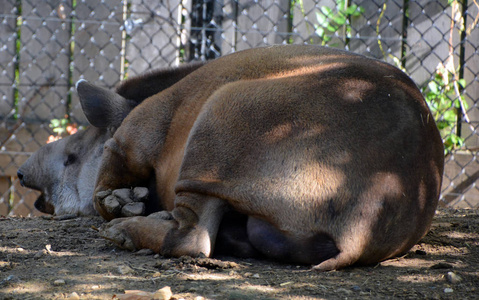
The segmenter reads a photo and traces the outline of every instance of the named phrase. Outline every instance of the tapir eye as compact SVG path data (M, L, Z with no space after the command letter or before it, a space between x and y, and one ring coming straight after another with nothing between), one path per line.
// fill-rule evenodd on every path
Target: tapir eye
M69 154L66 159L64 163L64 166L67 166L73 164L77 159L76 155L72 154Z

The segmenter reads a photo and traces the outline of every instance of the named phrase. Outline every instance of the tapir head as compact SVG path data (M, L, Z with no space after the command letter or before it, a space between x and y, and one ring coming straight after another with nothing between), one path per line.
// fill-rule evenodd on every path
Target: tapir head
M77 90L83 110L91 126L80 132L44 146L32 155L18 170L18 178L23 186L40 191L40 195L34 206L41 212L58 215L70 214L87 215L96 214L92 201L93 192L102 155L104 144L112 135L129 112L135 107L136 103L126 99L113 92L93 85L81 79L77 84Z

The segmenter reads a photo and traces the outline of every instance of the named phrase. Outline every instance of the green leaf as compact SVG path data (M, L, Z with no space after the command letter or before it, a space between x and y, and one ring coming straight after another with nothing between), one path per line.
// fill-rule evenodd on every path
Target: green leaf
M337 3L336 7L339 8L344 8L346 4L346 0L338 0Z
M318 22L320 26L325 27L330 23L327 20L326 16L325 16L322 14L318 12L316 12L316 17Z
M450 122L438 121L437 120L436 125L440 131L441 130L447 128L450 126L449 123Z
M327 26L327 30L333 33L337 31L338 29L338 27L337 26L329 25Z
M61 128L62 127L56 127L58 128L54 128L53 131L54 132L58 134L59 135L65 132L65 129Z
M434 81L432 81L428 83L428 86L432 93L437 94L439 92L439 88L437 83Z
M454 107L459 108L461 107L461 103L460 103L459 99L455 99L457 100L454 100Z
M351 15L352 15L356 12L358 11L358 6L354 4L352 5L346 9L346 14Z
M444 120L448 121L449 122L454 123L456 120L457 116L456 112L452 110L447 110L449 111L444 112L443 116Z
M320 9L323 14L327 17L328 17L333 14L332 11L332 9L326 6L322 6Z
M339 25L344 25L346 23L347 19L347 18L342 15L338 15L333 18L333 21Z
M466 86L466 82L465 79L461 79L457 80L457 83L463 88L467 87Z
M55 127L59 127L60 125L60 120L56 119L52 119L50 122L50 127L54 128Z
M315 31L318 36L323 37L324 35L324 29L322 27L318 27Z

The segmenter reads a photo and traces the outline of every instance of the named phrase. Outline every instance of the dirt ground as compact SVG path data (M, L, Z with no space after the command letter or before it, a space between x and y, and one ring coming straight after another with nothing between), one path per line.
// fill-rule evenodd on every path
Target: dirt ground
M321 273L310 271L307 266L286 265L267 261L236 259L224 257L220 260L203 258L195 259L184 257L177 259L166 259L144 251L133 253L117 249L110 243L98 237L96 229L103 221L99 218L78 218L61 221L36 217L32 218L0 217L0 299L111 299L117 296L125 297L125 291L135 290L153 292L164 287L170 287L174 299L381 299L393 298L408 299L479 299L479 212L472 210L443 210L438 211L430 233L405 256L367 267L355 267L333 272Z

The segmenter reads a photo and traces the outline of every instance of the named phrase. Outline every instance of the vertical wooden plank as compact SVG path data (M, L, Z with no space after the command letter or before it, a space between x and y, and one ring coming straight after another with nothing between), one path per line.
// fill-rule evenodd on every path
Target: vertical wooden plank
M455 153L454 157L450 156L446 157L445 171L444 172L442 190L442 199L441 199L445 206L450 206L460 208L474 208L479 206L479 191L475 184L479 177L479 163L476 159L472 159L474 154L466 153Z
M0 0L0 26L0 121L3 121L13 115L14 104L13 91L12 87L15 80L14 65L14 61L16 49L15 40L16 42L16 19L15 17L17 13L13 0ZM0 134L0 141L3 140Z
M182 33L181 38L181 42L184 47L184 61L197 60L205 60L217 58L221 53L221 35L218 30L223 18L221 14L223 5L222 1L208 1L198 0L192 1L188 0L183 2L183 11L188 13L182 13L182 32L187 32L187 35Z
M479 163L477 159L477 153L479 141L478 133L479 109L477 105L479 102L479 59L477 55L477 50L479 47L479 30L476 28L471 31L464 42L464 77L466 84L464 91L464 97L468 107L467 113L470 123L466 123L464 116L461 125L461 137L465 139L465 147L472 150L472 152L458 153L448 157L446 161L446 168L444 177L443 192L445 202L457 208L475 208L479 207L479 190L476 184L479 174ZM466 21L465 28L469 28L474 21L475 17L479 11L474 3L470 3L465 17Z
M409 12L410 24L407 31L407 43L409 50L406 57L406 68L407 72L414 80L420 86L428 82L432 77L439 63L445 63L449 54L449 37L451 14L451 8L446 4L436 1L419 0L409 2ZM459 40L457 35L454 35L453 46L457 47ZM457 63L457 57L455 59Z
M121 27L123 24L123 1L113 0L86 0L82 1L78 1L75 10L76 19L74 23L73 52L73 74L72 79L74 85L81 77L95 84L112 89L120 80L122 60L121 55L122 38ZM72 85L71 117L74 121L81 124L87 124L77 96Z
M28 189L21 186L18 179L16 179L12 182L13 186L13 203L12 208L11 215L24 216L32 215L33 216L45 215L34 208L34 204L40 194L39 192Z
M11 182L10 177L6 176L0 176L0 216L6 216L10 211L10 202L9 204L10 198L10 190Z
M62 118L65 113L65 107L67 94L68 54L66 50L70 36L70 23L58 21L58 10L61 4L68 11L70 7L68 2L59 0L48 0L39 5L33 1L22 1L21 45L19 70L20 82L19 92L20 104L20 113L25 120L29 119L48 123L51 118Z
M350 42L348 46L350 50L356 53L365 54L388 62L394 64L393 60L389 55L396 57L401 60L401 52L403 25L403 1L387 1L385 11L383 11L383 3L378 3L366 1L355 1L353 2L364 10L362 16L356 17L352 17L351 24L352 29ZM377 23L382 12L383 14L379 24L379 38L377 32ZM380 39L384 53L384 55L379 47L378 38Z
M479 47L479 30L476 24L476 27L472 29L464 44L465 52L464 78L467 85L464 91L465 100L468 106L467 114L472 124L466 124L463 119L462 129L463 137L466 137L466 148L479 148L479 87L479 55L477 55ZM471 28L475 18L479 12L478 7L471 1L467 10L467 19L466 28Z
M18 13L13 0L0 0L0 13L3 17L0 17L0 152L7 150L5 144L11 135L12 123L14 123L12 116L15 114L14 105L14 91L13 87L15 82L15 67L16 45L17 34L16 29L16 17ZM9 208L5 201L5 195L8 191L9 186L6 182L8 177L4 177L6 169L11 161L11 157L0 157L0 191L0 215Z
M293 11L293 17L292 28L293 36L292 34L294 44L301 44L305 43L322 45L322 40L316 33L316 29L318 25L317 14L321 14L321 7L325 6L335 10L336 4L334 0L326 0L314 1L308 0L310 1L296 2ZM336 38L328 44L341 44Z
M133 0L131 7L132 12L127 24L129 25L128 32L131 37L127 46L128 75L130 76L142 73L153 68L172 66L176 65L178 62L180 39L179 8L182 0L157 1L151 0Z
M235 50L237 51L266 45L281 44L286 44L289 38L288 33L288 22L290 7L290 2L285 0L276 1L270 0L260 1L238 0L237 31Z
M5 175L15 177L18 167L22 165L28 158L30 154L38 150L41 146L45 144L50 133L48 125L40 124L23 124L14 131L9 134L10 138L5 142L0 153L0 176Z
M223 10L224 6L224 1L213 1L213 19L211 23L211 27L213 27L215 31L213 35L214 37L214 44L210 48L215 48L210 52L214 53L215 57L216 58L223 55L223 50L221 47L224 41L223 38L223 32L222 23L225 18Z
M221 53L223 55L235 52L236 46L237 37L237 33L236 29L237 25L238 10L239 10L237 1L224 1L222 7L221 11L223 15L223 19L221 23L222 32L221 35L221 41L217 43L220 45Z

